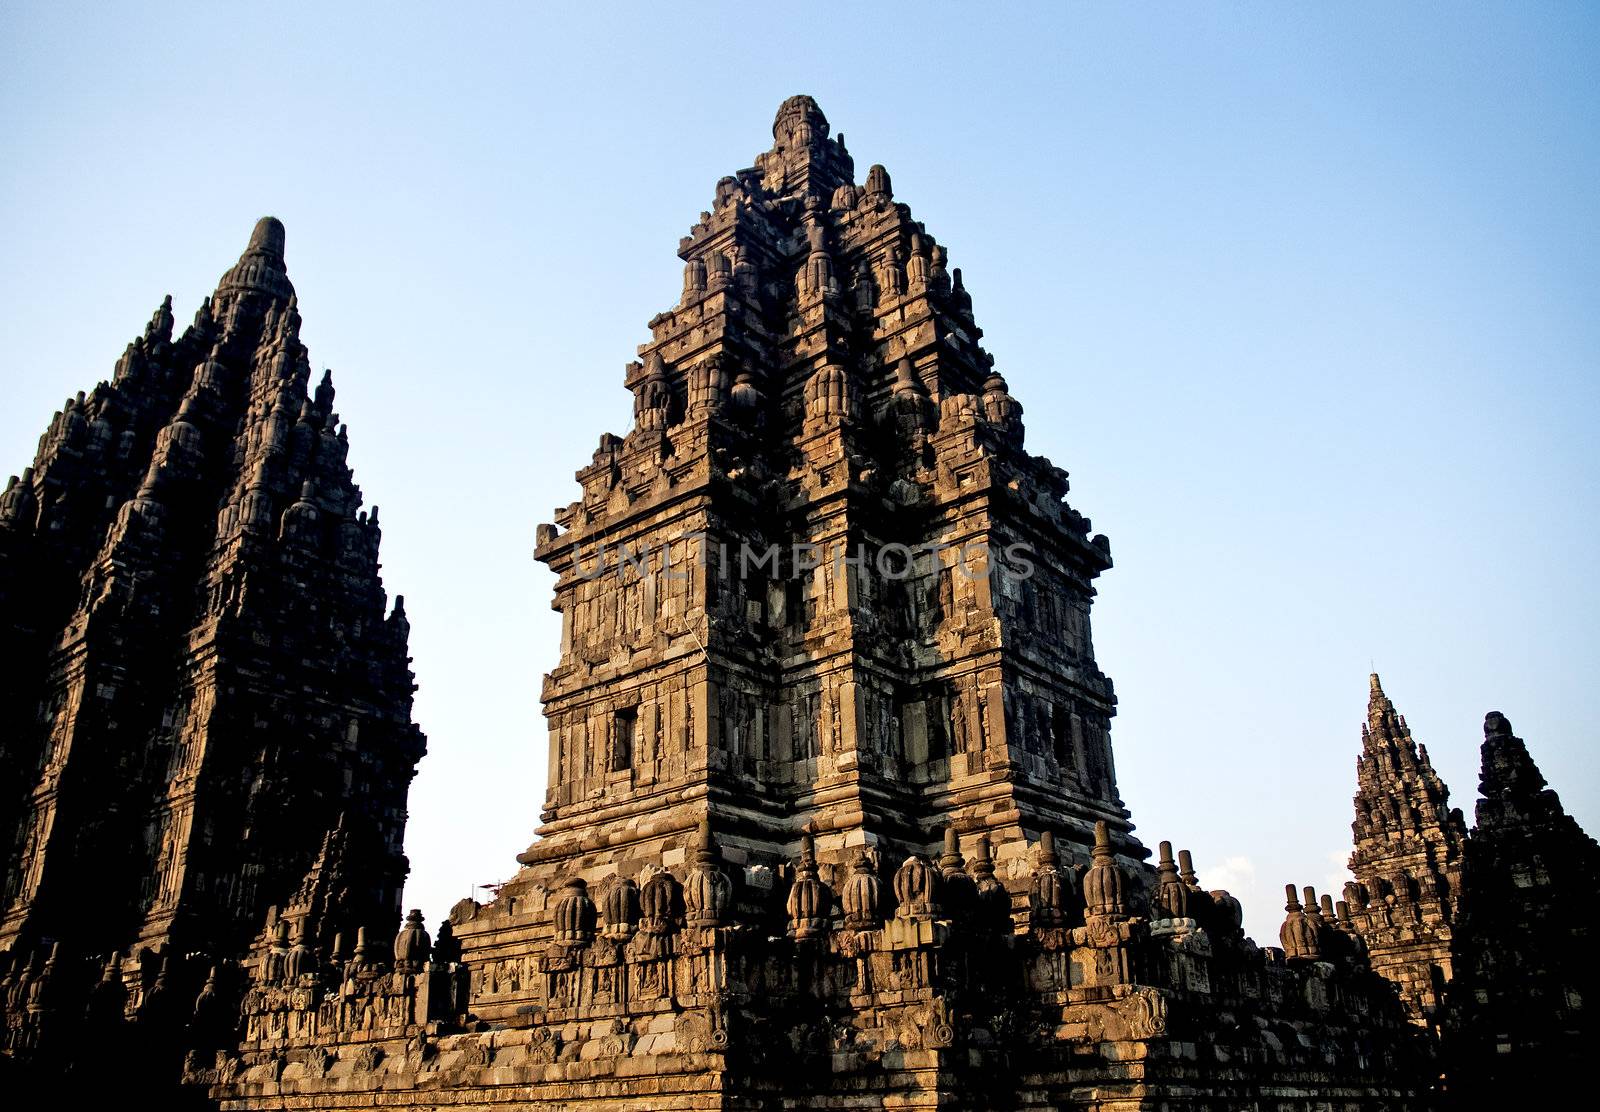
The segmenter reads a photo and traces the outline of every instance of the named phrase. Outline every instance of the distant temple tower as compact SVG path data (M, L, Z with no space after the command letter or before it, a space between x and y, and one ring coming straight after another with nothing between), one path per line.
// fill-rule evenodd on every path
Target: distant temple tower
M1474 1107L1504 1107L1532 1099L1569 1096L1571 1079L1580 1076L1592 1058L1595 1036L1600 1030L1600 968L1590 957L1600 936L1600 847L1568 814L1503 714L1486 715L1476 822L1467 846L1467 866L1445 1043L1451 1088Z
M1600 921L1600 848L1565 811L1503 715L1492 711L1485 720L1476 824L1468 831L1459 810L1448 808L1448 791L1374 676L1358 772L1352 885L1347 886L1350 922L1368 952L1372 968L1394 983L1413 1021L1439 1035L1446 1107L1500 1107L1561 1097L1591 1051L1600 996L1600 971L1584 957L1593 947Z
M342 818L359 835L360 881L342 894L354 916L378 924L393 920L407 868L401 845L408 786L425 741L411 719L413 681L407 658L408 624L399 598L389 610L379 574L378 510L366 512L346 461L347 431L335 412L331 376L312 388L295 294L284 267L284 226L269 216L257 224L244 253L176 340L169 297L117 363L113 379L66 401L41 439L35 462L0 495L0 654L8 661L0 694L0 949L9 949L17 983L38 972L40 948L54 948L60 998L79 963L120 952L127 963L130 1014L163 971L161 956L204 954L217 961L243 956L269 905L288 900ZM161 982L192 1002L205 968Z
M1467 832L1461 811L1449 807L1449 789L1431 766L1426 746L1417 746L1405 721L1384 692L1377 673L1370 676L1368 718L1362 729L1362 752L1357 761L1358 792L1355 798L1354 848L1349 865L1357 881L1345 891L1353 921L1365 941L1373 969L1394 981L1416 1022L1434 1024L1452 968L1451 943L1460 908L1462 870Z

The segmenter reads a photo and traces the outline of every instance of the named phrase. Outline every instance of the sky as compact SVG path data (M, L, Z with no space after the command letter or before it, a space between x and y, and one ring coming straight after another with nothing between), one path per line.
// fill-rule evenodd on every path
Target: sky
M785 96L813 94L864 170L875 161L964 273L988 347L1026 411L1029 447L1072 472L1072 503L1110 537L1115 567L1099 581L1094 644L1121 702L1112 733L1121 789L1143 840L1191 847L1203 884L1233 889L1258 940L1275 941L1284 884L1342 884L1369 671L1375 668L1470 818L1484 712L1504 711L1576 818L1600 832L1596 739L1600 472L1594 447L1600 352L1600 9L1580 4L1098 5L129 5L0 2L0 475L21 470L62 399L101 380L167 292L183 325L267 213L281 217L314 367L333 367L358 483L382 510L384 582L406 599L427 755L411 791L408 902L436 922L454 901L509 876L535 830L546 784L539 681L557 660L552 576L531 558L535 526L577 495L571 473L631 414L621 370L682 286L676 247L724 174L751 165Z

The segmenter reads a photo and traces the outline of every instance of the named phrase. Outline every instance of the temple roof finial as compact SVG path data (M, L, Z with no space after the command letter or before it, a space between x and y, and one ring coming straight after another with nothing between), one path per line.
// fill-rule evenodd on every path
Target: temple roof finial
M1502 809L1509 802L1520 812L1530 814L1551 809L1559 811L1560 805L1555 793L1545 791L1547 783L1528 751L1523 740L1515 735L1508 719L1497 710L1485 715L1483 744L1481 751L1480 796L1478 811L1480 825L1488 809Z
M260 253L274 255L282 258L285 248L285 228L281 221L272 216L264 216L255 224L246 253Z
M774 120L773 129L774 139L782 142L786 137L798 135L802 127L810 128L808 138L827 139L830 130L829 123L814 99L808 95L801 94L789 97L780 106Z
M221 279L217 292L219 296L227 293L249 291L265 293L276 299L288 301L294 298L295 291L287 276L284 256L285 246L285 231L283 223L275 217L265 215L254 226L248 245L238 261Z

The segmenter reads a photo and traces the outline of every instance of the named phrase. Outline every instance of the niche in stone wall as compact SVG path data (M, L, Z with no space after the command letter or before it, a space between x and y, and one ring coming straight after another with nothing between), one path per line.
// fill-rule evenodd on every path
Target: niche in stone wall
M627 707L616 711L613 716L612 732L608 766L611 772L627 771L632 767L637 726L637 707Z

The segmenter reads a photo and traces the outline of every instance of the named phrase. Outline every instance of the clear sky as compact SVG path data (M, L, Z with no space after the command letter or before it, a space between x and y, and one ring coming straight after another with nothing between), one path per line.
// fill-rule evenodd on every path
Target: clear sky
M1204 883L1234 888L1258 939L1275 941L1283 882L1329 884L1346 856L1368 669L1374 666L1470 816L1484 712L1506 712L1572 813L1600 831L1596 682L1600 232L1600 9L1582 4L1428 5L364 5L96 5L0 4L0 475L23 468L55 407L102 378L166 292L184 324L267 212L282 217L314 365L333 367L358 482L383 511L385 583L406 596L428 754L412 792L409 899L434 921L477 884L506 879L533 833L546 784L539 679L557 658L551 576L531 560L534 526L576 495L571 473L631 412L621 368L682 286L675 246L725 175L767 147L776 105L797 91L815 95L861 167L876 161L965 273L987 344L1025 409L1030 447L1072 471L1074 504L1111 538L1116 567L1101 581L1095 644L1122 702L1112 730L1122 789L1143 839L1191 846Z

